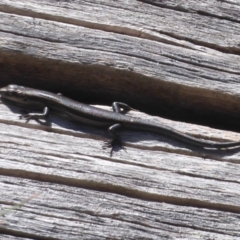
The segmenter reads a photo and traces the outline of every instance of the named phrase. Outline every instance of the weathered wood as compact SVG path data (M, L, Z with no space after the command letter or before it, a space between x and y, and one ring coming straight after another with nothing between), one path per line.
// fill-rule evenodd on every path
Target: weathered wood
M127 102L141 105L146 107L155 104L155 108L168 114L183 112L187 114L188 109L195 109L192 114L203 115L207 118L217 115L239 119L239 68L240 57L236 54L229 54L229 52L238 53L239 24L233 21L220 18L224 12L220 11L223 7L221 2L215 1L215 11L219 10L219 17L208 16L194 12L183 12L166 8L161 8L137 1L111 1L107 5L102 1L83 2L79 5L79 1L63 2L42 2L29 1L23 4L18 1L3 1L0 9L5 12L20 13L28 16L12 15L1 13L1 49L5 50L0 57L0 61L4 62L2 70L8 79L34 86L46 87L46 85L57 86L54 90L63 90L67 89L79 97L79 92L100 97L108 95L108 99L123 99ZM124 3L128 3L127 8L121 8ZM201 3L199 12L203 12L203 7ZM63 23L55 21L57 12L57 19ZM30 83L32 79L39 80L34 82ZM148 24L143 27L143 21ZM66 7L71 10L66 12ZM18 65L16 70L16 60ZM170 112L170 108L175 110Z
M11 107L11 112L6 105L0 104L0 130L1 134L0 147L1 166L0 171L0 186L1 192L8 193L1 197L2 213L2 224L0 230L18 236L36 236L51 237L59 239L77 239L80 234L84 240L90 238L94 234L96 239L111 237L115 239L125 238L135 239L141 236L145 239L171 238L179 235L179 223L181 227L181 236L190 238L196 235L215 237L222 240L227 236L240 236L237 226L238 222L236 213L240 212L240 206L238 188L240 176L239 164L234 164L239 158L239 152L208 153L209 156L195 150L192 151L185 146L180 147L171 140L151 134L123 133L124 140L131 141L127 145L127 152L122 150L114 153L113 158L109 157L109 151L102 150L103 141L106 136L102 131L82 126L51 116L51 126L42 126L32 120L27 125L17 118L19 108ZM202 137L218 139L221 131L204 127L187 129L188 124L180 123L181 129L193 133L197 131ZM222 132L229 139L240 137L238 133ZM144 118L142 113L133 114ZM217 216L218 222L212 223ZM54 228L56 235L51 233Z
M198 14L216 18L229 20L234 22L238 22L240 19L240 6L237 1L215 0L210 1L208 0L204 0L200 2L197 3L193 0L177 2L173 0L137 0L139 1L157 6L184 12L189 13L198 13ZM217 26L213 25L212 25L210 31ZM214 38L210 40L212 41L216 40ZM203 26L207 28L207 25ZM192 30L196 32L196 29ZM199 24L201 23L196 23Z
M179 206L169 204L161 202L149 202L134 198L130 198L123 195L73 187L63 184L57 184L45 182L41 183L37 181L19 178L17 181L11 177L0 177L0 190L9 193L2 197L2 209L8 209L17 204L21 204L24 199L30 200L22 206L7 214L4 220L4 225L0 226L0 231L3 227L17 232L20 236L29 235L33 237L39 236L56 239L143 239L172 239L180 237L182 238L191 239L195 237L201 239L209 238L222 239L230 238L235 239L240 236L238 226L238 214L191 207Z
M182 45L191 46L197 50L196 42L200 45L209 45L210 47L223 48L227 51L240 49L235 39L239 39L240 36L238 20L239 20L240 6L234 3L214 0L205 0L198 4L194 1L184 1L177 3L173 1L143 0L134 0L130 1L126 0L110 1L101 0L99 1L80 1L76 0L70 1L60 1L55 0L51 1L43 0L41 2L33 0L22 2L15 0L11 1L7 0L1 0L0 11L23 15L73 24L96 29L135 36L148 39L154 38L159 41L165 40L173 44L174 42Z
M108 149L101 149L108 136L107 131L83 126L52 115L45 126L33 121L26 123L18 118L20 108L0 105L0 232L5 239L190 239L239 239L240 187L239 148L221 151L195 148L160 135L124 130L121 134L126 144L126 151L118 149L110 158ZM234 1L205 0L198 2L190 0L181 2L150 0L89 1L1 0L0 5L0 86L11 83L21 84L58 92L80 99L83 94L109 100L123 100L137 108L156 105L159 111L179 114L183 110L206 117L224 116L234 120L239 120L239 75L240 71L239 26L240 6ZM160 122L192 136L215 141L240 141L239 133L168 120L133 111L128 114Z
M16 236L12 236L3 234L1 234L1 238L5 240L33 240L33 238L28 238Z

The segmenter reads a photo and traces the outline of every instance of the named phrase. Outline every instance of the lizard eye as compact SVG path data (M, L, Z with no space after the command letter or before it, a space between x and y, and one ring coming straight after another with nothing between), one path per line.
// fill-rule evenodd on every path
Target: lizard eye
M10 89L9 91L5 93L6 95L14 97L15 96L19 98L24 98L25 97L23 93L19 90Z

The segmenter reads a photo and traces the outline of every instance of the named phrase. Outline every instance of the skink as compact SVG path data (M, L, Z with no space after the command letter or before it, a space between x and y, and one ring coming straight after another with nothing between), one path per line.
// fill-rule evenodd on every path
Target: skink
M48 114L50 110L67 116L72 120L93 125L97 127L106 128L112 138L110 144L112 147L117 144L121 145L121 138L116 130L123 128L137 130L148 131L165 135L186 143L206 148L215 148L219 149L240 146L240 141L236 142L224 142L220 143L203 140L187 135L176 130L148 120L145 120L124 115L122 109L127 111L133 109L126 104L117 102L113 103L113 112L101 109L82 103L72 100L62 95L26 87L15 85L9 85L0 89L1 98L28 106L32 106L44 109L43 113L35 113L23 114L21 117L27 120L34 119L45 118Z

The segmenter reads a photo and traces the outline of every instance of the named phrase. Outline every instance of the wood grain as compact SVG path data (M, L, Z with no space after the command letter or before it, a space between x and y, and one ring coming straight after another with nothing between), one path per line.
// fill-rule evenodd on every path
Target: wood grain
M151 4L138 1L111 1L107 4L103 1L91 1L85 2L73 1L69 2L43 1L39 2L31 1L23 4L16 1L3 1L0 6L1 12L1 50L0 60L4 74L2 78L5 85L9 78L18 83L71 94L79 99L79 95L91 96L97 99L112 101L119 99L146 110L150 106L158 112L175 118L183 115L189 118L189 112L198 119L203 118L210 120L216 115L216 121L223 123L228 119L232 119L231 125L235 121L239 121L239 90L238 86L240 69L239 64L239 24L235 21L220 16L225 14L223 7L225 3L215 1L208 6L205 0L205 11L214 4L215 11L220 10L218 15L204 14L202 2L194 11L184 11L176 7L172 10L169 3L159 11L159 7ZM128 3L126 9L121 7L124 3Z
M58 92L75 99L99 102L123 101L139 110L155 111L158 115L184 120L175 121L135 111L128 113L132 116L159 122L197 138L220 142L240 140L240 134L236 132L239 122L240 30L240 5L235 1L204 0L199 2L193 1L126 0L110 1L104 0L38 1L1 0L0 5L0 87L12 83ZM121 133L126 149L117 149L110 158L109 149L103 149L104 142L109 138L106 130L88 127L51 115L46 122L31 121L27 123L17 118L23 109L0 103L0 239L48 239L52 240L81 239L239 239L240 187L239 148L218 150L200 149L160 135L124 129ZM210 120L215 124L215 128L186 123L192 121L205 123ZM219 123L234 131L217 129Z
M94 234L97 239L109 237L115 239L122 238L135 239L141 236L146 239L177 237L180 233L178 224L181 224L181 237L190 238L196 235L215 237L222 240L227 236L232 237L240 235L236 224L240 207L238 187L239 183L238 150L234 155L231 151L215 152L210 152L208 157L201 152L182 146L171 140L150 134L126 132L122 135L127 142L127 153L123 150L114 153L113 157L109 157L109 151L102 149L102 144L107 135L102 131L78 125L51 115L51 127L39 125L34 120L27 124L17 119L18 108L11 107L11 111L2 103L1 108L0 126L1 138L0 142L1 176L0 187L2 191L7 193L1 199L4 216L2 230L11 233L17 232L21 236L36 236L51 237L53 228L59 235L53 235L59 239L75 239L84 232L83 238L88 238ZM209 129L205 127L194 129L193 125L188 131L193 134L197 129L202 137L209 138L214 136L218 138L219 130ZM225 132L225 136L229 138L237 138L240 134ZM140 112L131 115L145 117ZM217 215L218 223L212 224ZM153 122L161 119L154 118ZM211 135L206 134L211 131ZM22 230L24 225L26 230Z

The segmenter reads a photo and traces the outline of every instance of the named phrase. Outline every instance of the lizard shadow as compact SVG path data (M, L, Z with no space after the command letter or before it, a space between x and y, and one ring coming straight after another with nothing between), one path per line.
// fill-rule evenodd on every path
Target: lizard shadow
M168 150L167 151L169 152L184 153L205 158L213 156L220 159L224 157L231 156L240 153L240 146L237 146L229 148L210 148L198 146L195 145L190 143L186 143L173 138L174 137L169 137L162 134L153 133L141 131L138 132L134 131L133 134L128 133L123 135L127 140L129 142L138 142L143 140L146 141L157 141L156 146L152 146L146 147L144 145L144 149L147 148L157 150L164 151L163 148ZM164 144L165 145L158 144L158 142L163 142ZM125 137L125 135L129 136Z
M29 113L32 113L32 109L30 107L28 110L20 104L12 103L11 101L4 99L1 98L1 102L13 113L17 115L16 119L19 119L19 126L22 123L27 123L32 119L23 119L22 116ZM52 125L52 123L49 118L45 118L43 119L34 119L36 122L43 126L46 126L51 127ZM37 111L33 111L36 112L37 114Z

